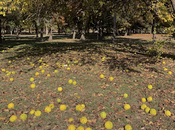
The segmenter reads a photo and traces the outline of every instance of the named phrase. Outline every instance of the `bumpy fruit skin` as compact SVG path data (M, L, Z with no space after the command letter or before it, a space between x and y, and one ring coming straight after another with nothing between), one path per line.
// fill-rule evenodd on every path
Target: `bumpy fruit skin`
M152 97L148 97L147 99L149 102L152 101Z
M25 114L21 114L20 117L21 120L26 120L27 119L27 115Z
M125 127L125 130L132 130L132 129L131 125L127 124Z
M35 110L31 110L30 113L32 116L35 112Z
M148 85L148 89L152 89L152 85Z
M128 94L124 93L124 97L127 98L128 96Z
M8 109L10 109L14 108L14 104L13 103L9 103L11 104L8 104Z
M140 99L143 101L141 102L146 102L146 99L144 98Z
M12 115L9 120L11 121L9 122L14 122L17 118L17 116L16 115Z
M81 116L80 121L82 124L86 124L87 122L87 118L86 117L82 117Z
M49 106L52 110L54 108L54 104L50 103L52 104L49 104Z
M103 119L106 118L106 113L105 112L101 112L100 115Z
M31 88L35 88L37 86L35 84L31 84Z
M151 109L150 112L151 115L156 115L157 113L155 109Z
M147 106L144 104L142 104L141 106L141 110L142 108L144 110Z
M104 75L102 74L101 73L100 78L104 78Z
M41 115L41 111L37 110L39 111L35 111L35 116L40 116Z
M51 107L47 106L45 108L45 112L47 113L51 112Z
M73 85L76 85L78 83L75 81L73 81Z
M171 116L171 112L167 110L166 112L165 110L165 115L170 116Z
M149 107L146 107L145 110L146 113L149 113L150 109Z
M60 105L60 110L62 111L66 110L66 105Z
M69 125L68 130L75 130L77 128L73 125Z
M108 129L112 129L113 127L113 123L109 121L108 120L105 124L105 128Z
M84 127L83 126L79 126L76 130L84 130Z
M109 78L111 82L113 79L113 77L112 77Z
M126 110L130 109L130 105L129 104L125 104L124 107L125 111Z
M57 102L61 102L61 99L57 99Z
M70 84L74 81L71 79L68 81L69 83Z
M58 87L58 91L62 91L62 87Z

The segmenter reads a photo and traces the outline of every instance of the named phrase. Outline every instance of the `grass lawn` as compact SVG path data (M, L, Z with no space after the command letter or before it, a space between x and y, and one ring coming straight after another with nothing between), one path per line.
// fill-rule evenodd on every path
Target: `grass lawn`
M38 42L30 37L21 37L21 39L16 40L11 37L7 37L3 44L0 47L0 129L5 130L67 130L71 124L77 128L82 125L85 129L89 127L93 130L106 130L105 125L106 121L110 121L114 124L112 130L124 130L126 125L129 124L133 130L173 130L175 127L175 43L167 43L163 50L164 52L158 60L153 56L145 54L154 43L150 41L136 39L118 38L113 44L110 40L99 41L91 40L83 41L67 39L65 36L60 35L60 39L55 39L51 42ZM144 104L151 109L156 109L156 115L151 115L150 112L146 113L145 110L141 109L142 104ZM45 112L45 108L51 104L55 104L49 113ZM83 104L86 106L79 111L75 109L78 104ZM31 110L41 111L41 115L30 114ZM27 120L20 119L20 114L27 114ZM16 115L17 119L13 122L9 121L12 115ZM87 118L84 125L79 119L84 116ZM107 117L103 119L99 114L104 111ZM129 104L131 109L125 110L124 108L125 104ZM66 104L66 110L61 111L60 106ZM165 113L168 109L172 113L169 117ZM14 108L7 108L10 103L14 103ZM146 98L147 101L143 103L141 98ZM148 85L152 85L152 89L148 89ZM62 91L58 91L58 87L62 87ZM147 100L151 95L152 101ZM32 83L35 88L31 88ZM33 82L31 78L35 78ZM73 118L72 122L69 118ZM56 100L61 99L61 101Z

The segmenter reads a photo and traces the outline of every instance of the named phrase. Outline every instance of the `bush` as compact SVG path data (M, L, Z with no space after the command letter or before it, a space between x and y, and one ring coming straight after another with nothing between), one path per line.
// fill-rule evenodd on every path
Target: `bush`
M148 55L155 56L157 59L160 58L160 57L163 53L162 48L164 47L165 43L165 41L157 40L159 41L156 41L154 42L152 47L150 48L149 49L146 53Z

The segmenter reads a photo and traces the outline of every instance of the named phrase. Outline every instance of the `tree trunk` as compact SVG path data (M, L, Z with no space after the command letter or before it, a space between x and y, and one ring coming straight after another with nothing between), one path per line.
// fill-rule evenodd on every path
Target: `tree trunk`
M35 30L36 38L38 38L38 28L37 23L38 22L34 21L35 26Z
M73 30L73 39L75 39L76 34L76 30L74 28Z
M175 0L171 0L172 5L174 12L175 10Z
M116 35L116 13L114 13L114 17L113 21L114 19L113 24L113 37L112 42L114 42Z
M80 40L85 40L86 39L85 36L85 24L84 19L83 22L81 34ZM85 12L83 10L82 15L83 19L85 17Z
M48 28L46 24L46 35L48 35Z
M153 19L152 31L153 35L153 41L155 41L156 37L156 30L155 23L155 19Z
M2 39L1 28L1 17L0 19L0 43L2 43Z
M43 30L44 30L42 26L41 28L40 37L40 41L43 41Z
M17 25L16 32L16 39L20 38L19 37L19 27Z
M50 24L49 35L49 39L47 40L52 41L52 19L50 19Z
M82 32L80 40L86 40L85 35L85 30L82 30Z
M60 28L58 24L57 23L58 30L58 34L60 34Z
M124 36L127 36L128 34L128 29L126 29L125 32Z

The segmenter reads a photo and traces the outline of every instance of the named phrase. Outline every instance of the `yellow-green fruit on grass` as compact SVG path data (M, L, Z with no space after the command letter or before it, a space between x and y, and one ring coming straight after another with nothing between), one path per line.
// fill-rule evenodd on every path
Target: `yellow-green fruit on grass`
M125 111L126 110L130 109L130 105L129 104L125 104L124 107Z
M106 113L105 112L101 112L100 115L103 119L106 118Z
M113 123L111 121L107 121L105 124L105 128L108 129L112 129L113 127Z
M156 115L157 113L155 109L151 109L150 112L151 115Z
M165 115L170 116L171 116L171 112L167 110L166 112L165 110Z
M142 108L144 110L147 106L144 104L142 104L141 106L141 110Z

